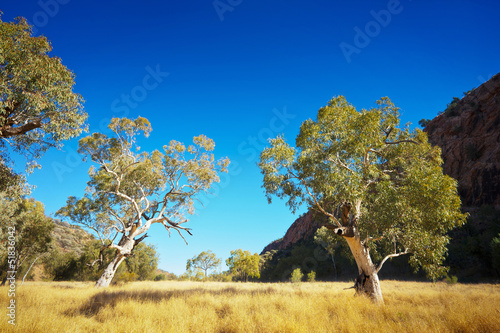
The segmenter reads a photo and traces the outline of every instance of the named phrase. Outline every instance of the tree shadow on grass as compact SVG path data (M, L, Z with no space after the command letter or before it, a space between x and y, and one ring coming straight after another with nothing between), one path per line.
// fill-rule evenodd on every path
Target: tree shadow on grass
M131 291L127 290L121 291L103 291L94 295L80 307L75 310L70 310L65 314L69 316L79 315L83 315L87 317L92 317L98 314L100 310L108 306L114 308L119 302L131 300L142 302L153 302L157 303L174 298L184 298L206 294L216 296L229 296L244 295L253 296L278 293L275 289L271 287L260 290L239 290L231 287L215 290L200 288L181 290L143 290Z

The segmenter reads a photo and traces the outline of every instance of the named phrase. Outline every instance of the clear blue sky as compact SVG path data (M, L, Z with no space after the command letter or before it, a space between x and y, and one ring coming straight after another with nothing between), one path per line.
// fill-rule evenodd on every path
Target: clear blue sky
M3 1L0 6L3 21L12 21L14 17L23 16L35 25L37 34L43 34L52 42L54 55L76 74L75 90L84 97L91 132L103 131L110 118L118 116L147 117L153 124L153 133L141 146L148 150L160 148L172 139L188 142L196 135L204 134L215 140L217 157L228 156L233 163L232 174L223 177L217 196L212 198L189 219L194 236L189 238L187 247L176 233L171 236L158 225L150 229L148 241L155 245L160 255L160 268L179 274L184 272L186 260L209 248L224 260L232 250L240 248L258 253L270 242L283 236L288 227L306 207L293 216L280 200L268 205L261 187L262 179L255 162L268 137L283 133L293 143L301 122L316 115L317 110L335 95L343 95L358 108L371 108L380 97L387 96L402 109L404 122L416 123L423 118L432 118L455 97L477 86L500 71L500 31L498 23L499 3L493 0L453 1L392 0L388 1L288 1L212 0L170 1L158 0L130 1L52 0L30 1ZM29 182L37 187L32 196L44 203L49 215L63 206L69 195L83 196L89 164L80 161L76 139L66 143L62 151L50 150L40 161L43 167L29 177Z

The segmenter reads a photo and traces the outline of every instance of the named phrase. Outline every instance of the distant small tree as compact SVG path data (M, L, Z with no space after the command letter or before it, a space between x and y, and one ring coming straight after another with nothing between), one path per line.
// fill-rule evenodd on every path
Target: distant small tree
M307 281L310 282L315 282L316 278L316 273L315 271L311 271L311 272L307 274Z
M423 128L427 127L427 126L430 122L432 120L428 119L420 119L422 120L418 120L420 121L418 122L421 127Z
M231 256L226 260L226 264L229 268L230 272L238 279L243 280L247 282L249 277L253 277L258 278L260 277L259 267L260 257L257 253L251 254L249 250L244 251L241 249L231 251Z
M300 268L297 268L293 270L291 274L290 281L293 283L299 283L302 281L304 274L302 273Z
M204 273L205 280L208 276L208 270L214 270L221 265L221 259L217 258L215 254L209 250L207 251L202 251L199 255L187 260L186 270L201 269Z

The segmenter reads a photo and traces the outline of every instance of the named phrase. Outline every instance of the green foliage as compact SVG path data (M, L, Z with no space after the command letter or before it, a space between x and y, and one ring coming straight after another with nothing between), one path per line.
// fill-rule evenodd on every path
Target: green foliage
M168 280L168 278L166 274L160 273L155 276L154 281L164 281Z
M200 269L204 272L205 280L208 276L208 271L217 269L221 263L221 259L217 258L212 251L208 250L209 251L202 251L199 255L187 260L186 270L189 271Z
M80 255L75 251L65 251L57 246L53 247L44 260L44 271L47 278L56 281L68 280L89 281L95 280L102 274L105 267L115 255L115 250L111 249L106 249L101 252L102 248L99 240L93 240L87 242L83 247ZM157 275L156 273L158 257L154 246L141 243L133 250L133 255L128 257L125 261L125 265L121 265L116 274L116 280L125 282L151 280L155 279ZM98 260L102 252L102 261Z
M446 275L445 279L444 281L449 284L455 284L459 281L458 280L457 276L453 275L452 276Z
M312 271L307 274L307 281L310 282L315 282L316 280L316 272L314 271Z
M21 273L20 268L25 263L31 262L48 251L52 240L51 234L54 227L54 223L51 217L46 217L43 204L33 199L10 197L8 192L0 192L0 242L2 246L0 249L0 259L4 267L8 267L10 271L18 271L18 277ZM15 247L15 260L9 263L8 247Z
M427 126L430 122L432 120L428 119L420 119L422 120L418 120L420 121L418 122L421 127L423 128L427 127Z
M154 246L152 245L148 245L143 243L139 243L133 250L132 255L128 257L125 261L126 268L129 273L135 273L134 280L144 281L145 280L152 280L155 278L159 256Z
M304 274L302 273L300 268L295 268L297 269L294 269L291 275L290 280L293 283L299 283L302 281Z
M228 266L231 273L238 280L244 281L248 281L248 278L259 278L260 276L259 267L260 257L257 253L251 254L249 250L244 251L241 249L236 250L232 250L231 255L226 261L226 265Z
M121 255L129 255L131 250L146 237L146 233L153 223L161 223L169 233L175 229L183 239L182 231L192 234L182 224L188 221L185 215L194 213L194 203L198 194L209 191L214 183L219 182L218 172L227 172L228 158L215 160L213 153L215 142L203 135L193 137L193 144L188 146L173 140L163 147L163 151L141 152L137 142L139 136L148 137L152 129L150 122L145 118L139 116L136 120L113 118L109 126L113 134L109 137L101 133L95 133L80 140L78 151L97 165L90 168L89 173L88 191L83 198L69 197L66 206L60 209L57 214L87 227L95 232L101 241L102 248L116 248L116 259Z
M442 265L449 239L446 232L455 227L464 224L466 215L460 212L460 199L457 194L457 185L455 180L443 174L441 166L442 162L440 150L428 143L426 134L418 129L412 130L407 126L399 127L399 111L387 97L379 100L376 108L358 111L341 96L332 99L327 105L318 111L317 120L305 120L296 139L296 148L290 146L282 136L270 140L270 146L261 153L260 167L263 175L263 184L269 203L273 196L287 200L287 204L293 212L303 203L329 217L332 223L339 225L340 208L347 203L354 208L349 218L354 224L361 241L370 247L372 255L379 260L391 253L411 253L410 264L416 269L421 266L433 280L442 275L447 271Z
M78 136L86 128L84 124L88 116L83 110L83 98L72 91L74 84L75 75L63 65L60 58L48 56L52 48L45 36L33 37L31 27L24 18L19 18L13 23L0 21L0 139L0 154L5 161L7 151L6 142L16 152L29 158L28 170L34 165L37 158L50 147L58 147L62 141Z
M458 102L460 101L460 98L454 96L451 102L447 104L447 107L442 113L449 117L457 116L458 115L456 107L458 106Z
M492 263L492 259L494 255L491 245L494 238L498 237L500 230L500 211L489 205L483 205L481 208L470 211L470 216L467 222L462 228L454 230L449 234L451 241L448 247L449 252L446 264L450 266L450 274L457 275L460 281L469 282L474 282L482 278L491 278L496 275Z
M491 242L491 251L492 257L491 255L493 269L496 273L496 274L500 276L500 233L498 236L494 238Z

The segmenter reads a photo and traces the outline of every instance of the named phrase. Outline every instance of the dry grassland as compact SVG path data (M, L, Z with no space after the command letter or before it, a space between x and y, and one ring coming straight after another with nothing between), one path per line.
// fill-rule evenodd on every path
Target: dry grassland
M500 332L500 285L484 284L474 285L381 281L386 305L378 307L363 297L353 297L353 290L344 290L350 283L304 283L300 285L286 284L168 282L137 282L118 287L111 287L106 290L96 289L90 283L52 283L30 282L16 288L16 328L7 323L7 308L2 306L4 312L0 327L1 332L150 332L376 332ZM1 304L8 304L7 288L0 288Z

